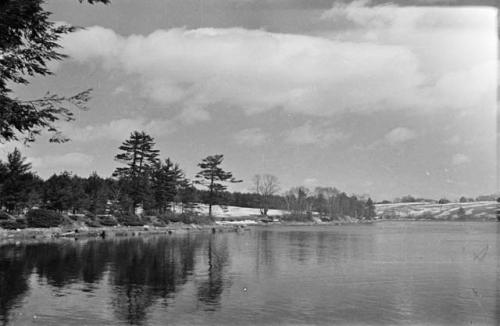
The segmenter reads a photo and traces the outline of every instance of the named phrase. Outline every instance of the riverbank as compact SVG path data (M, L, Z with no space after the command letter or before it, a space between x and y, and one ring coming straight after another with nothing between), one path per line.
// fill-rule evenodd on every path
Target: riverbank
M0 241L9 240L14 240L19 241L23 240L44 239L71 238L104 238L127 237L157 235L183 234L195 232L210 232L214 233L221 232L238 232L247 228L243 225L194 224L173 223L164 227L155 227L151 226L135 227L120 226L112 227L80 228L55 227L51 228L30 228L15 230L0 229Z

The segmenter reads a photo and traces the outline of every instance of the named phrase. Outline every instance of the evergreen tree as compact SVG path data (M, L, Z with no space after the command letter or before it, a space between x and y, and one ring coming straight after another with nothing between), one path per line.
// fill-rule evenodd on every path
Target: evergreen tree
M108 192L108 188L105 180L100 177L95 171L84 181L84 190L86 195L88 199L88 210L94 214L103 214L106 208L106 204L109 196Z
M178 164L174 164L168 157L164 163L157 161L153 166L151 176L153 195L155 202L155 208L161 213L166 212L169 203L174 202L175 198L184 179L184 172L179 168Z
M195 203L199 201L199 191L194 187L192 183L185 179L179 184L179 189L175 198L175 202L180 202L182 205L182 213L192 210L195 206Z
M7 161L6 163L0 162L0 206L5 206L9 212L17 212L22 208L28 206L28 203L33 201L34 197L32 193L36 190L35 185L40 182L38 177L34 174L30 172L31 168L31 164L26 162L26 158L22 156L20 152L16 147L13 152L8 154Z
M149 204L151 192L149 179L153 166L157 165L158 159L159 151L154 149L154 139L144 132L134 131L131 134L129 139L123 142L119 149L123 152L115 156L115 160L126 165L126 167L119 167L114 171L113 176L118 177L121 181L124 192L130 199L130 205L129 210L132 214L139 204Z
M208 188L208 194L209 216L212 217L212 206L217 203L220 193L226 190L228 186L224 183L235 183L242 182L242 180L236 180L233 176L231 172L224 171L220 166L223 161L223 154L215 154L217 155L208 156L202 160L203 161L197 165L202 169L196 176L196 183Z
M366 218L370 220L375 218L376 217L375 206L371 198L368 198L367 202L366 203Z
M46 207L52 209L62 212L63 211L71 211L73 214L84 209L88 208L88 198L84 190L83 181L79 176L73 176L68 172L66 171L58 175L54 174L47 180L46 180L43 186L43 200Z

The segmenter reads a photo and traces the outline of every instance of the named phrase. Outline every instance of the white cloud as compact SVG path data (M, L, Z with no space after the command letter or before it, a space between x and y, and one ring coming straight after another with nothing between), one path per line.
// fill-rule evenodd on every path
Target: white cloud
M328 33L324 36L337 40L348 40L354 42L370 42L383 45L398 45L409 51L415 56L418 67L416 71L421 75L421 84L404 95L409 107L413 103L414 107L432 112L437 109L456 109L472 111L482 109L491 110L495 105L498 63L497 58L497 9L489 7L424 7L408 6L400 7L394 4L389 4L372 6L370 1L354 1L348 4L336 2L330 10L323 13L322 18L326 21L348 20L353 26L340 33L336 32Z
M148 35L119 36L114 31L100 27L93 27L67 35L63 43L65 52L78 61L102 62L106 69L117 69L135 76L139 83L140 94L168 107L185 109L181 116L186 121L210 119L208 109L212 110L221 105L243 109L250 113L279 108L292 112L323 116L328 116L344 111L367 111L410 108L414 110L452 108L465 102L456 100L454 89L464 90L460 97L467 97L466 106L473 106L485 93L493 94L491 87L496 81L494 73L487 70L497 63L478 59L491 59L492 47L480 46L482 57L468 56L467 66L459 65L463 70L446 69L436 76L429 62L438 59L443 62L456 61L457 53L442 50L442 44L452 37L455 51L460 47L474 48L478 44L471 38L459 38L464 29L456 31L441 27L449 32L440 35L440 26L433 30L439 37L432 37L431 45L416 46L398 35L386 43L367 39L337 39L331 35L327 37L272 33L261 30L249 30L241 28L220 29L208 28L189 30L182 29L158 30ZM482 35L475 30L474 20L467 35L481 39ZM401 9L392 9L398 23L409 14L401 14ZM469 92L467 79L481 78ZM385 11L374 8L374 17L388 16ZM419 8L410 11L419 14ZM368 17L356 20L373 20ZM413 28L420 31L417 23Z
M470 158L467 156L461 153L456 153L458 154L453 155L452 160L452 164L455 165L462 165L470 162Z
M90 167L94 160L93 156L86 154L77 152L74 152L61 155L55 155L36 157L28 157L27 159L32 165L34 169L39 169L66 170L76 168L86 168Z
M118 141L122 141L128 138L133 131L144 131L154 137L157 137L174 132L176 129L175 124L168 120L146 120L142 118L131 119L127 118L124 118L97 125L88 125L84 127L76 127L72 124L64 125L63 128L64 134L68 136L72 139L70 140L83 142L109 139Z
M319 125L313 126L310 121L309 121L304 124L296 128L289 131L286 136L285 140L290 143L300 145L307 145L309 144L321 146L325 146L335 142L343 139L348 136L330 127Z
M400 144L416 138L417 134L412 130L404 127L397 127L392 130L384 136L385 139L389 144L394 145Z
M235 140L237 144L253 146L258 146L264 144L268 136L267 134L263 132L260 128L248 128L250 129L246 129L242 130L235 134Z

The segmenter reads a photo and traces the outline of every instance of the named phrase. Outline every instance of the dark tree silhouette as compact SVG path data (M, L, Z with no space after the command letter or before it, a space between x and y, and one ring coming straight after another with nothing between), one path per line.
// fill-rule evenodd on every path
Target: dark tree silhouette
M130 197L131 203L130 208L133 212L140 203L144 204L149 198L150 192L149 177L153 167L158 163L159 150L154 149L154 139L149 135L144 132L135 131L131 133L129 140L124 141L119 149L123 152L115 156L115 160L127 165L124 167L119 167L114 171L113 176L117 177L123 181L122 185L125 189L125 193Z
M224 171L220 166L223 161L223 155L220 154L205 157L198 165L202 170L196 175L196 183L206 187L209 192L208 196L209 216L212 217L212 206L217 203L218 195L222 192L227 189L227 185L223 183L235 183L242 182L242 180L236 180L233 176L231 172Z

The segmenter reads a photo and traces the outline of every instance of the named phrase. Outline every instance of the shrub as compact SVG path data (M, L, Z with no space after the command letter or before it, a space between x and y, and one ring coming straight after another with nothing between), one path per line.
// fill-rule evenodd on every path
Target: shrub
M85 225L89 227L99 227L102 225L98 222L93 220L87 220L86 222L85 220Z
M115 218L111 216L107 216L100 218L100 224L103 226L116 226L118 224Z
M18 219L4 220L0 221L0 227L4 229L8 229L12 230L17 229L23 229L27 227L26 222L26 220L22 218L16 218Z
M163 222L167 224L169 223L173 223L196 224L213 224L213 219L205 215L200 215L193 213L183 213L177 214L172 212L168 212L160 216L158 216L158 220Z
M164 214L157 217L158 220L163 222L167 224L170 223L181 222L180 216L171 212L166 212L168 213L164 213Z
M145 223L138 217L134 215L123 215L119 217L118 218L118 222L123 225L128 226L143 226Z
M183 221L183 223L190 224L192 223L197 224L212 224L214 220L210 217L207 215L202 215L185 213L181 214L181 218Z
M63 221L63 216L57 212L49 210L41 209L34 209L36 210L31 210L26 214L27 220L27 225L30 227L46 228L51 227L56 227L60 225Z
M0 220L8 220L14 218L11 215L4 211L0 211Z
M153 223L153 226L158 227L165 227L166 225L166 223L160 220L158 221Z
M281 220L287 222L312 222L313 220L311 215L309 214L287 214L282 216Z

